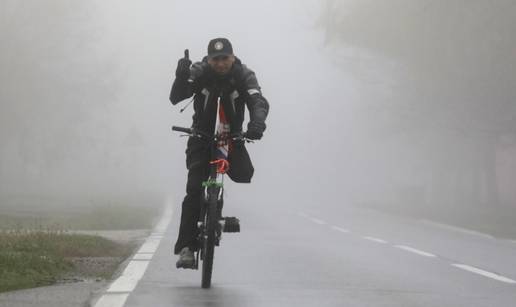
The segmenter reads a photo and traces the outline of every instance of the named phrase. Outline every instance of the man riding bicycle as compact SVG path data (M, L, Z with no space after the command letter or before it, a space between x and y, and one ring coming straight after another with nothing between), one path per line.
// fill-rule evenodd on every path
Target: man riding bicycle
M233 49L229 40L225 38L217 38L210 41L208 45L208 55L200 62L192 63L185 51L185 57L179 60L176 72L176 76L170 95L170 100L173 105L194 95L194 111L192 129L212 136L215 132L215 125L217 121L217 102L220 96L220 103L229 124L230 133L235 136L242 135L242 127L244 119L245 105L248 109L250 117L245 138L253 140L261 139L266 127L265 122L269 109L269 104L262 94L254 72L241 62L233 53ZM210 152L209 144L201 138L189 137L186 152L186 162L188 171L187 192L182 205L181 219L178 237L174 250L174 254L180 254L176 267L193 268L195 263L194 252L197 248L197 222L199 218L202 190L202 182L206 180L209 174ZM233 181L241 183L250 183L254 170L243 141L233 141L228 157L231 166L227 173Z

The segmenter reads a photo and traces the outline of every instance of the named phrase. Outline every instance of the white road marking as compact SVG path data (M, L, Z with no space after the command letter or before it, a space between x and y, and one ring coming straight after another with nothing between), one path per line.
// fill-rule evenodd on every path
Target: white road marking
M477 231L463 228L446 224L436 222L429 220L422 219L420 221L426 224L427 224L439 227L445 229L452 230L454 231L477 236L491 239L495 238L491 235L487 234Z
M105 295L100 298L95 305L95 307L123 307L129 295L129 293L118 293L120 294L115 294Z
M516 284L516 281L498 274L490 272L464 264L453 264L451 265L467 271L474 273L506 283Z
M154 254L157 249L172 218L172 207L168 206L159 222L151 234L137 252L119 277L111 284L104 295L96 302L95 307L123 307L129 295L135 288L140 280L143 276Z
M310 220L317 224L322 225L328 224L326 222L320 219L314 218L310 218Z
M302 217L306 218L309 216L307 214L303 212L299 212L298 215Z
M137 253L154 253L157 249L160 243L161 239L162 238L159 238L149 237L140 248Z
M171 206L167 206L163 214L163 216L157 225L154 229L153 233L157 233L164 234L172 218L173 212L172 208Z
M422 256L429 257L436 257L436 255L426 252L413 248L408 246L400 245L395 245L395 247L400 249L414 253Z
M133 291L139 281L142 277L145 272L150 261L130 261L121 276L114 281L110 286L107 291L107 293L111 292L115 292L119 293L122 292L129 292Z
M337 226L332 226L331 228L337 231L344 233L348 233L351 231Z
M362 237L362 238L367 240L375 242L384 244L388 243L388 242L382 239L373 237L365 236Z
M163 235L161 235L152 234L148 237L150 238L157 239L163 239Z
M138 253L134 255L132 259L135 260L151 260L153 256L153 253Z

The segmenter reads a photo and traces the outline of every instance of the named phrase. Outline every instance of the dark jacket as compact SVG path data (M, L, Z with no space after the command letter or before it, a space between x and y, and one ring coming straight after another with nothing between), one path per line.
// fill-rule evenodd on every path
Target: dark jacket
M216 100L220 93L222 93L222 97L221 101L230 124L232 133L241 132L243 123L245 116L245 106L246 104L250 115L250 122L254 122L264 124L269 110L269 105L266 99L262 95L260 87L256 78L255 73L251 70L237 58L230 72L226 76L222 78L216 75L209 67L206 58L202 60L206 68L206 72L203 76L198 78L193 84L189 84L187 80L176 78L173 84L170 96L170 100L174 105L181 101L194 95L194 108L193 123L192 127L199 129L209 134L214 134L216 115Z
M225 77L220 77L212 71L207 62L205 57L202 62L206 72L192 84L185 79L175 78L170 95L170 100L173 105L194 95L194 111L192 127L208 134L214 135L217 112L217 98L221 95L221 102L231 127L231 133L242 132L242 127L245 117L245 106L247 106L250 116L250 123L257 123L265 128L265 122L269 109L269 104L263 96L254 72L245 65L237 58L230 72ZM228 174L235 182L250 182L253 171L252 165L244 144L235 144L232 152L228 158L232 166ZM197 166L204 165L209 157L209 150L200 139L189 139L187 152L187 168L191 169Z

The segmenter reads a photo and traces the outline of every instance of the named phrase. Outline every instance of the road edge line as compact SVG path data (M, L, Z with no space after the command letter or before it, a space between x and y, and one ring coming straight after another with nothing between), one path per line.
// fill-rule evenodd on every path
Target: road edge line
M136 287L138 283L146 271L152 259L152 257L159 246L162 238L172 219L173 213L172 206L167 206L165 209L161 218L151 233L130 260L120 276L111 282L107 289L94 303L90 303L90 306L99 307L123 307L125 304L130 294ZM141 260L143 254L146 259Z

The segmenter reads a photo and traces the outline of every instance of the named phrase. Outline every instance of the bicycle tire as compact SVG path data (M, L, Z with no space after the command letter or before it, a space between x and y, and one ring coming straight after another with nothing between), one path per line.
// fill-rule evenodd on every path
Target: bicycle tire
M205 217L206 235L203 246L204 252L204 256L202 268L202 288L210 288L213 268L214 253L215 247L217 219L217 208L218 188L213 188L208 191L209 195L208 204Z

